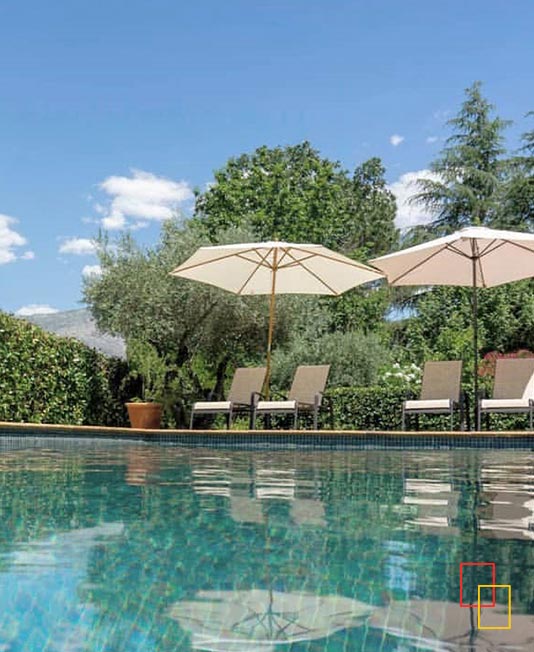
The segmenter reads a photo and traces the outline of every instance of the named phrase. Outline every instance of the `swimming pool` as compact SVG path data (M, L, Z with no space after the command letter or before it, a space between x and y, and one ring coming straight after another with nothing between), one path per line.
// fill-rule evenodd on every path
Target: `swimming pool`
M534 452L502 450L270 451L220 450L123 441L0 437L0 651L93 652L210 650L216 652L322 651L407 652L418 650L468 650L475 652L534 649ZM478 584L511 585L511 629L480 629L477 622L477 607L460 607L460 563L495 563L495 577L491 566L463 566L462 602L476 604ZM507 626L507 589L495 589L495 606L481 608L481 627ZM491 604L492 589L481 589L481 604Z

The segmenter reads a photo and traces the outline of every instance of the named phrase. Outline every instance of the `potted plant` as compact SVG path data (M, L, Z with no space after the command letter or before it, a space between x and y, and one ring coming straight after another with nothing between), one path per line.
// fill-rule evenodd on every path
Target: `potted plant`
M144 340L132 339L127 342L127 358L130 369L130 378L139 381L140 394L126 403L130 422L132 428L147 429L161 429L162 405L164 396L167 367L165 361L159 355L154 346Z

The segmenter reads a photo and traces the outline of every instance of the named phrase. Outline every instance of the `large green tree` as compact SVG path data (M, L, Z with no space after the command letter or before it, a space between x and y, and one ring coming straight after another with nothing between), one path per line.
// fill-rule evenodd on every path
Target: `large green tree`
M232 158L220 169L215 172L215 181L205 192L197 195L194 218L204 224L213 238L222 230L232 226L249 225L259 240L281 239L299 242L317 242L344 252L362 257L388 252L397 240L397 231L394 224L395 212L395 201L384 180L384 168L378 158L367 160L350 175L338 163L324 158L306 141L298 145L272 148L260 147L252 153Z
M272 148L260 147L251 153L232 158L220 169L215 172L215 182L203 193L197 195L194 220L206 228L214 240L223 228L244 226L251 229L256 240L278 239L296 242L316 242L363 261L375 255L386 253L396 246L399 234L394 224L396 209L395 199L387 187L384 177L385 170L379 158L372 158L361 164L350 174L337 162L324 158L306 141L298 145ZM371 291L358 288L338 298L321 301L329 313L329 330L373 330L383 324L389 297L387 290Z
M437 179L421 179L418 183L420 191L412 200L423 204L437 217L430 226L431 232L446 234L468 225L492 226L500 222L500 191L509 163L502 157L505 153L503 132L510 122L493 115L494 107L481 93L481 82L476 82L466 90L466 97L457 115L447 122L452 130L440 155L430 166Z

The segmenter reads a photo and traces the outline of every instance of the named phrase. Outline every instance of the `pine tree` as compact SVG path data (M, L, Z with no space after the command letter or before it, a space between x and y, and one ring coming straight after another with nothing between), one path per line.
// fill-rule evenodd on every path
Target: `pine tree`
M431 170L437 175L437 180L421 179L418 183L420 191L412 201L423 203L436 217L429 227L434 232L449 233L468 225L493 226L498 219L499 191L505 174L506 164L502 157L505 152L503 145L503 131L510 123L492 115L494 108L481 94L481 82L476 82L466 90L466 98L457 116L447 122L453 131L438 159L431 164Z

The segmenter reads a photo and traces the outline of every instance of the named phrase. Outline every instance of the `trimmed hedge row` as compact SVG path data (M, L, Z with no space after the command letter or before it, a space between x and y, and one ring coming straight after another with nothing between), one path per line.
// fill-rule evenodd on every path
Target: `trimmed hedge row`
M341 430L345 429L362 430L397 430L401 429L402 402L406 397L406 390L376 386L377 387L346 387L331 389L326 392L326 398L332 402L334 417L334 428ZM323 427L329 427L329 416L323 412Z
M82 425L107 425L118 426L127 425L127 417L124 406L126 399L124 381L128 370L125 362L115 358L108 358L74 339L61 337L46 332L38 327L0 311L0 420L6 421Z
M381 431L394 430L400 430L402 423L402 402L408 397L405 389L374 386L370 387L344 387L327 390L325 396L333 403L334 429L375 430ZM484 416L482 428L495 431L520 430L528 429L528 415L501 415L490 415L489 424ZM451 427L449 417L440 415L430 416L420 415L419 420L420 430L447 430ZM330 416L323 412L321 419L323 428L330 428ZM406 423L409 430L415 428L415 417ZM459 419L458 414L455 418L455 428L459 428Z

